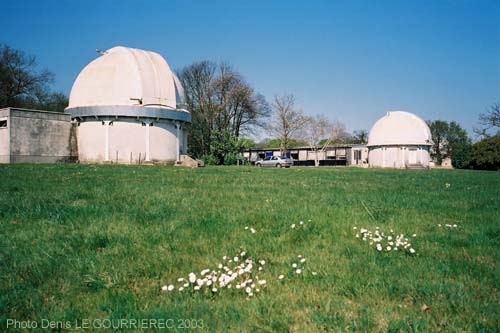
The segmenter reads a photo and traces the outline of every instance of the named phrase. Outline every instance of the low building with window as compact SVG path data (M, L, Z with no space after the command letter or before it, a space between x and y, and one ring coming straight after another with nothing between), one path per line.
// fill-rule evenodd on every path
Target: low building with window
M71 142L76 139L74 135L69 115L57 112L52 112L14 108L4 108L0 110L0 163L44 163L67 162L75 159L76 152L72 151L72 147L76 146Z
M73 85L70 96L68 108L62 113L12 108L0 109L0 163L33 162L47 163L64 162L72 160L88 163L113 163L134 164L138 163L181 164L187 163L187 140L186 125L191 122L191 114L185 109L183 89L178 79L162 56L154 52L119 46L105 51L98 51L102 54L89 64L80 72Z
M368 154L368 150L365 145L349 144L340 144L338 145L331 145L324 147L311 147L307 146L303 147L290 148L285 155L293 160L295 166L314 166L317 158L320 166L360 166L367 165ZM264 148L260 149L251 149L244 152L243 156L253 164L258 160L262 160L270 156L281 156L282 153L280 148Z

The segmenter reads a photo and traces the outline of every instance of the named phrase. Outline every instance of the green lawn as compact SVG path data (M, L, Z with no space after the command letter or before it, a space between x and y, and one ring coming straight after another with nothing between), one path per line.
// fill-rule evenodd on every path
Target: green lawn
M0 170L0 330L5 331L9 320L36 321L40 328L43 319L72 323L61 331L106 331L96 329L77 329L74 323L107 319L173 319L176 327L169 331L228 332L316 332L320 331L393 332L498 332L500 323L500 173L454 170L417 171L328 168L261 169L245 167L212 167L192 169L170 167L90 165L1 165ZM244 289L220 288L214 294L209 287L194 292L192 285L180 292L178 279L208 268L217 270L223 256L233 257L242 251L254 261L266 260L263 270L258 273L256 264L251 274L267 281L253 297L247 297ZM377 226L387 234L392 229L409 237L416 254L403 251L381 251L355 235L362 227L374 231ZM161 286L175 284L174 292L161 292ZM179 326L195 323L203 328L183 329ZM298 275L290 265L295 262L303 271ZM299 264L298 254L308 260ZM122 328L124 332L140 331Z

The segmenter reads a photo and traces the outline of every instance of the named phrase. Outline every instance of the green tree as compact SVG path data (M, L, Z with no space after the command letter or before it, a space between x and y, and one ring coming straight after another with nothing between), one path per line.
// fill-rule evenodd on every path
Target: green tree
M351 143L356 144L366 144L368 140L368 136L369 134L367 130L362 129L360 130L354 131L351 139Z
M458 168L463 168L467 166L469 161L472 147L472 143L466 131L456 122L453 121L449 123L448 133L446 137L448 152L448 156L451 158L453 167Z
M500 135L495 135L495 136L481 140L473 145L469 164L472 168L476 169L485 170L500 170Z
M257 147L257 142L256 144L255 140L248 138L240 138L238 141L239 146L246 150L251 149L253 149Z
M437 165L441 165L443 159L447 157L446 137L449 129L449 124L445 121L438 120L434 121L427 121L431 132L433 144L431 148L431 156Z
M281 140L279 139L269 139L268 141L267 139L263 145L264 148L279 148L281 144ZM289 139L288 142L288 147L291 148L302 147L307 145L307 142L297 139Z
M431 148L431 156L435 161L437 165L441 165L443 158L451 158L453 166L457 168L463 168L467 166L471 151L471 140L465 130L458 123L453 121L449 123L441 120L427 122L431 131L433 144Z
M243 151L243 147L240 144L237 137L233 134L227 131L213 131L212 135L210 151L207 157L206 155L205 161L207 164L224 165L231 165L236 164L238 160L242 160L241 152Z

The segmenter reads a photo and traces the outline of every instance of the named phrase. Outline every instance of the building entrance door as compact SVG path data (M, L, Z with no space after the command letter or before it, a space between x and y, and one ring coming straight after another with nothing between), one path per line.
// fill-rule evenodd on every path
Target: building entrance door
M409 151L409 164L416 164L417 162L417 149L413 148L410 148Z

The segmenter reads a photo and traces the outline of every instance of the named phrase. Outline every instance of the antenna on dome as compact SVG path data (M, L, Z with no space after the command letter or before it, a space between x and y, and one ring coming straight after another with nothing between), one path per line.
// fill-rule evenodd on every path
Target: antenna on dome
M96 49L96 52L102 55L106 54L108 52L98 49Z

